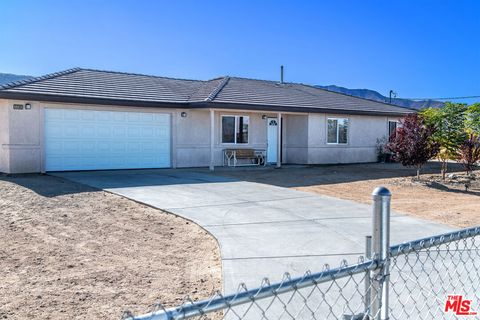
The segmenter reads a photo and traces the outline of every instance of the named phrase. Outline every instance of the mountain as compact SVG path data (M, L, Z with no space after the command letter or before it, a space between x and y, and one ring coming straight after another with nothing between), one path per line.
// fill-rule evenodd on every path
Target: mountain
M5 73L0 73L0 85L15 81L25 80L33 78L32 76L20 75L11 74Z
M331 91L337 92L357 97L373 100L381 102L389 102L389 97L383 96L378 92L373 90L367 89L350 89L334 85L323 86L317 85L317 87ZM414 100L398 98L392 98L392 103L399 106L411 108L416 109L422 109L431 107L436 108L441 107L445 104L441 101L429 100Z

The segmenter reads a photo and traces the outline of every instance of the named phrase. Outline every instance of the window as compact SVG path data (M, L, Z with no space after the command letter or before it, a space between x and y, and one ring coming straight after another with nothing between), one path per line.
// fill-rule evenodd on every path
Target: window
M389 140L391 136L392 137L393 134L395 134L397 127L397 121L388 121L388 134Z
M222 143L241 144L247 144L248 142L249 116L222 116Z
M348 128L349 120L346 118L329 118L327 121L327 143L332 144L347 144L348 140Z

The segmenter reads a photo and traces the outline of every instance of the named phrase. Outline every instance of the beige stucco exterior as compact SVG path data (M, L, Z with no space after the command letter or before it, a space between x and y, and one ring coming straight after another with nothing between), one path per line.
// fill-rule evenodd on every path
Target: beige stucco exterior
M398 121L398 118L391 118L383 116L348 115L330 114L310 114L308 121L308 164L333 163L350 163L373 162L377 160L376 149L377 139L386 137L388 133L388 121ZM327 132L327 118L349 118L348 144L327 144L326 136Z
M9 154L8 150L9 134L9 129L8 100L0 100L0 172L9 172Z
M0 99L0 172L11 173L44 172L44 108L62 108L167 113L171 115L171 164L173 168L194 167L207 167L210 163L211 151L210 110L193 110L91 105L4 100ZM296 164L316 164L339 163L372 162L376 160L375 148L376 140L387 135L388 129L388 120L399 120L383 116L341 115L314 113L282 113L282 162ZM223 149L233 146L221 143L221 115L248 115L250 119L248 144L240 145L244 148L267 149L267 117L276 117L277 113L257 111L235 111L218 109L214 111L214 138L213 149L214 165L219 166L223 164ZM349 138L347 145L332 145L326 143L326 125L328 117L340 117L349 119ZM13 110L13 104L24 104L29 102L32 106L32 110ZM181 117L181 112L186 112L186 117Z
M30 110L13 110L13 104L25 104L25 102L18 101L0 100L0 142L1 146L0 163L1 172L13 173L36 172L41 172L41 144L42 128L43 122L41 121L43 110L40 104L29 102L32 107Z

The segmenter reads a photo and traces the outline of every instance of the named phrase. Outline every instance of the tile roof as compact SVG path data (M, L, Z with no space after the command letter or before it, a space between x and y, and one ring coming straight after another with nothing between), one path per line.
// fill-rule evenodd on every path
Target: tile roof
M61 101L72 102L79 101L86 102L111 103L126 102L130 105L176 104L183 107L226 107L235 105L235 108L276 110L283 111L328 112L343 112L377 114L403 114L413 112L413 110L388 104L346 95L307 85L295 83L280 83L273 81L250 79L234 77L222 77L206 81L179 79L127 73L76 68L32 79L15 82L0 86L0 98L36 99L44 101Z
M216 96L214 102L256 105L264 105L311 109L309 110L328 109L330 112L335 110L344 111L382 112L403 113L413 112L412 110L401 107L330 91L323 89L303 84L293 83L280 83L273 81L239 78L231 77L228 83Z
M194 92L204 85L204 81L166 78L145 75L126 73L85 69L76 68L42 77L36 78L18 83L8 84L0 87L0 92L7 92L29 94L56 95L62 96L95 98L139 101L160 102L183 103L187 101Z

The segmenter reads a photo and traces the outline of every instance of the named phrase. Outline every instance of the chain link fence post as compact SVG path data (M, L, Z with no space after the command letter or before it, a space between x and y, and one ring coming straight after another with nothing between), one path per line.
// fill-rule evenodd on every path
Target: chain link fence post
M371 282L370 271L366 271L365 280L365 287L364 304L365 302L364 310L365 310L364 314L367 315L372 314L370 313L371 303ZM369 260L372 259L372 236L371 235L367 236L366 235L365 244L366 248L365 253L365 258Z
M371 282L371 310L370 314L373 320L388 320L388 316L389 270L390 231L390 207L391 193L386 187L378 187L372 192L373 204L373 220L372 253L379 265L372 273Z

